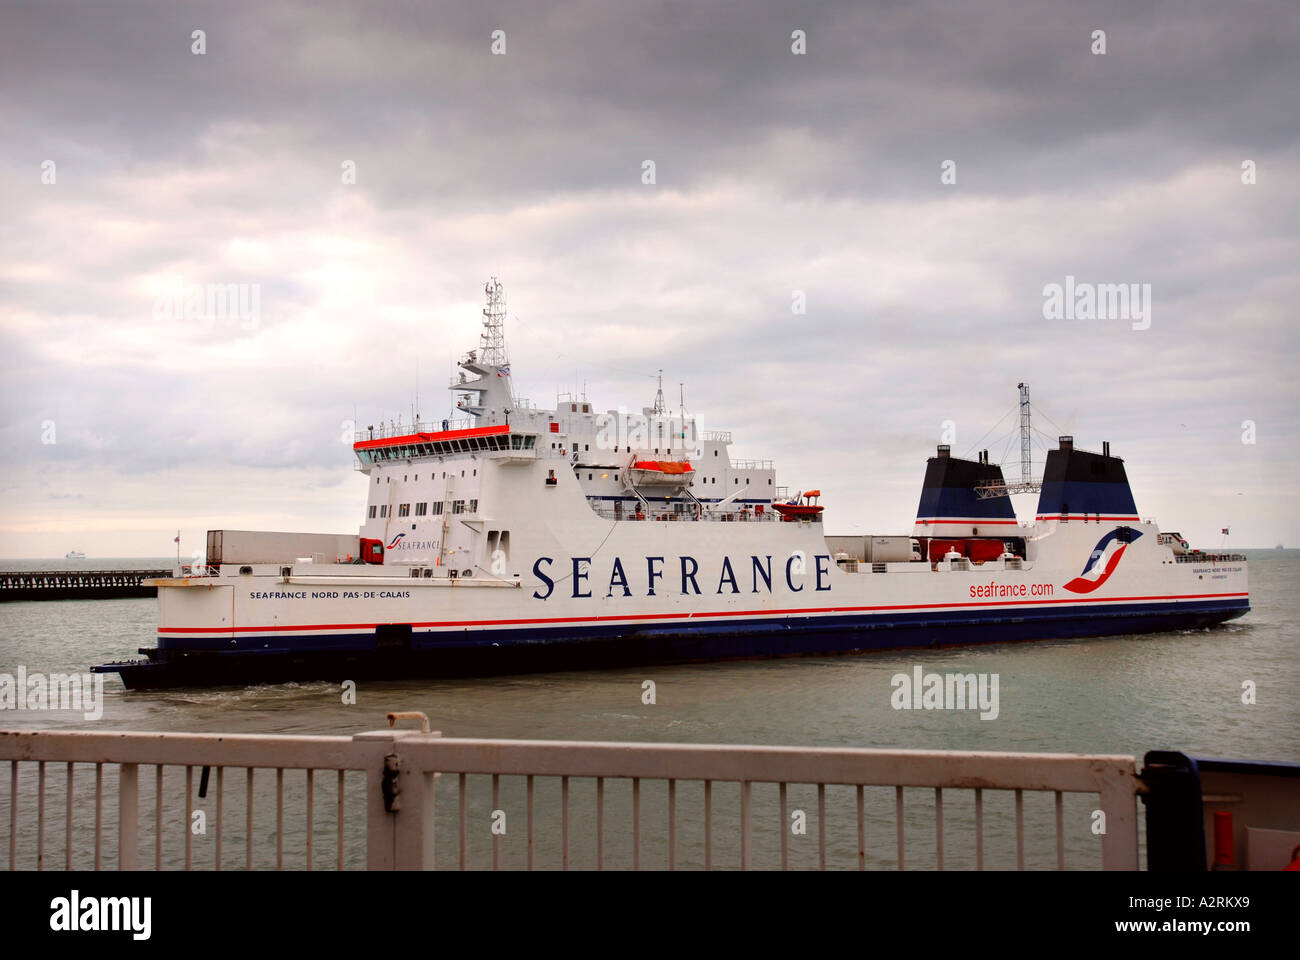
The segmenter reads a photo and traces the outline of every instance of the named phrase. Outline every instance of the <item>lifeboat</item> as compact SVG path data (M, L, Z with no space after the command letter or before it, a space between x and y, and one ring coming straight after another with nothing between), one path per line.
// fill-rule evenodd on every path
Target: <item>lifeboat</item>
M824 508L822 505L810 502L820 497L820 490L811 490L797 495L787 502L774 502L771 507L781 516L784 521L809 521L819 518Z
M637 460L632 463L627 472L629 482L636 487L661 487L682 488L689 487L696 473L689 461L673 461Z

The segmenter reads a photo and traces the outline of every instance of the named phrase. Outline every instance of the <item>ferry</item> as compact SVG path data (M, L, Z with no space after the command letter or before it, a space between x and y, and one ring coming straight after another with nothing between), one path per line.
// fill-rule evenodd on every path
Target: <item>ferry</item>
M515 396L504 335L505 295L495 277L487 284L479 346L463 355L451 389L458 418L372 425L357 432L353 449L369 493L356 536L210 530L206 563L154 581L160 606L156 647L142 648L143 658L97 665L96 672L117 673L128 688L484 674L997 643L1204 628L1248 613L1247 565L1243 555L1194 551L1182 536L1140 517L1121 457L1081 448L1067 435L1046 456L1041 480L1008 482L984 450L965 460L941 444L926 463L916 517L909 533L887 536L826 535L820 491L779 487L771 460L732 460L730 432L697 430L694 416L667 408L662 392L638 414L598 409L586 396L562 395L550 409ZM1039 492L1033 520L1016 518L1011 493Z

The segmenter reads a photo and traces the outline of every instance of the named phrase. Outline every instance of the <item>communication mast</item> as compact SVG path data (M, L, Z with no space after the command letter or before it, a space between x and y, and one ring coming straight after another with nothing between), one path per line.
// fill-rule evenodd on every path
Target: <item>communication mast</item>
M666 416L666 407L662 387L662 369L660 369L658 375L658 387L652 411L655 416L659 418Z
M978 499L1009 496L1013 494L1033 493L1041 491L1041 483L1033 479L1032 466L1032 447L1031 410L1029 388L1025 382L1018 383L1019 394L1021 458L1022 464L1021 478L1018 482L981 485L974 488Z
M1020 424L1022 468L1022 483L1032 483L1031 455L1032 451L1031 420L1029 388L1027 383L1022 382L1017 385L1020 392Z
M482 312L484 330L480 338L479 361L485 365L504 367L508 365L504 333L504 322L506 314L506 301L503 287L494 275L485 285L486 305Z

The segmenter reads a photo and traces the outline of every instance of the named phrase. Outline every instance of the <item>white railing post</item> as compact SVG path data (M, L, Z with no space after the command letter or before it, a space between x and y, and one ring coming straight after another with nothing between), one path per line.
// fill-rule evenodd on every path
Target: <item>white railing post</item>
M435 841L434 818L435 782L440 775L436 772L421 770L412 763L404 761L401 766L401 808L396 815L394 840L395 848L395 868L403 870L435 870ZM411 740L424 740L440 737L440 732L410 735Z
M138 765L134 763L122 763L120 767L118 816L119 848L119 870L133 870L137 869L138 843Z
M1138 871L1137 795L1131 771L1105 780L1099 793L1100 805L1105 814L1105 832L1102 837L1102 870Z
M427 733L399 730L378 730L356 735L353 740L369 748L366 763L366 806L367 870L418 870L434 868L434 832L433 828L435 772L421 770L410 758L403 758L402 744L423 742L440 736L438 732Z

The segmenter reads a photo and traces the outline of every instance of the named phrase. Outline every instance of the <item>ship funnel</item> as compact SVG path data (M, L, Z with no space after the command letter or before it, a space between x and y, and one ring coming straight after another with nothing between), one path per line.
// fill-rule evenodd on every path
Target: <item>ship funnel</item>
M1038 520L1057 519L1100 522L1135 521L1139 518L1122 459L1110 455L1109 442L1103 443L1103 453L1075 449L1072 437L1061 437L1059 449L1048 452L1037 511Z
M1017 525L1012 504L1009 497L978 498L976 487L1004 484L1001 466L989 464L986 451L980 452L976 461L952 457L949 445L939 445L936 456L928 460L913 536L922 537L950 537L995 536L1014 533Z

